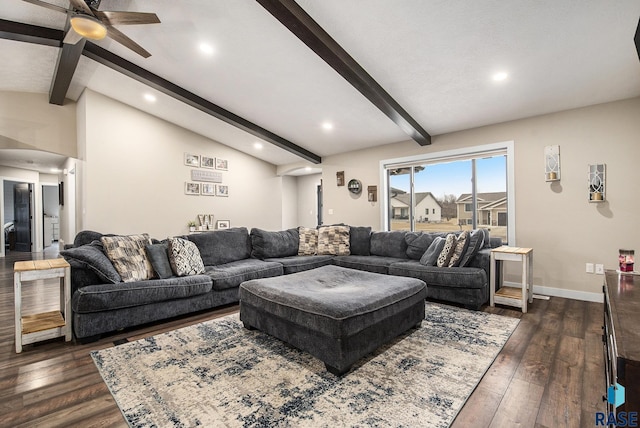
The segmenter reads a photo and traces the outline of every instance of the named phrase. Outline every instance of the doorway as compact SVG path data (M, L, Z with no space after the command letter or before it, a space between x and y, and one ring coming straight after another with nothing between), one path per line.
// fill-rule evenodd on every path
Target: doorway
M16 183L13 187L13 223L15 235L15 251L24 252L32 252L32 203L33 185L28 183Z
M320 185L317 186L317 222L318 226L322 225L323 223L323 214L322 216L323 208L323 196L322 181L321 179Z

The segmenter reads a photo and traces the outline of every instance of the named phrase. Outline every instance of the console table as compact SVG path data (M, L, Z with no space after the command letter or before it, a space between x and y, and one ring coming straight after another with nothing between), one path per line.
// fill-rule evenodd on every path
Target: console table
M607 389L617 383L625 388L625 403L616 409L614 405L608 404L608 412L635 411L640 411L640 276L629 274L620 274L612 270L606 270L603 287L604 297L604 330L603 337L606 384Z
M70 265L62 258L57 259L15 262L14 267L15 331L16 353L22 352L22 345L64 336L66 341L70 341L72 337L71 322L71 302ZM60 282L60 305L59 310L43 313L22 316L22 291L23 283L40 280L53 279L57 278Z
M527 313L527 303L532 303L533 299L533 249L529 248L502 246L491 250L490 265L490 306L494 306L495 303L518 307L522 308L523 313ZM522 263L522 288L508 287L502 286L503 277L502 266L502 261L514 261ZM499 266L500 270L500 284L496 291L496 262L500 262Z

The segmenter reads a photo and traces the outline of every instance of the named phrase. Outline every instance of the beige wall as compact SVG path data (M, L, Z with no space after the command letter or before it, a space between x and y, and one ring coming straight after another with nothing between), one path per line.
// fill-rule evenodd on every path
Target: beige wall
M640 158L640 98L626 100L536 117L433 137L433 144L423 148L411 141L323 158L324 200L325 223L368 224L379 230L381 226L380 202L368 203L364 192L359 198L350 194L345 187L336 187L335 172L345 170L345 179L359 178L365 186L380 183L380 160L513 140L515 144L516 245L534 248L534 283L538 286L553 288L553 292L573 297L598 298L603 276L585 273L585 262L602 263L609 269L616 269L618 248L640 249L640 231L636 224L640 206L633 193L640 180L638 162ZM605 163L607 167L606 185L607 201L598 205L587 201L587 168L590 163ZM550 184L544 180L544 146L560 145L561 161L561 182Z
M48 103L48 95L19 92L0 91L0 149L35 149L75 157L76 153L76 104L67 100L64 106L52 105Z
M94 92L87 90L78 104L84 107L84 112L78 112L79 128L86 129L84 146L78 150L83 159L80 207L80 228L123 234L148 232L154 237L160 238L187 232L187 221L196 219L198 214L214 214L214 220L229 220L232 226L258 227L273 230L280 230L284 216L282 199L283 187L282 178L275 175L275 166L240 152ZM184 166L184 152L228 159L229 171L223 171L223 184L229 185L230 197L189 196L184 194L184 182L190 180L191 167Z
M297 214L298 226L308 227L312 228L317 226L317 186L321 185L322 175L320 174L310 174L312 175L301 176L297 177L298 186L297 207Z

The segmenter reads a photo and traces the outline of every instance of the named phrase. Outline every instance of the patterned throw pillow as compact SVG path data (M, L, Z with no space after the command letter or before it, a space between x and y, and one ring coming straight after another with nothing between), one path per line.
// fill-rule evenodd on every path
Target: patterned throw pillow
M101 239L105 252L120 276L123 282L131 282L152 279L154 276L153 268L147 256L146 249L146 245L152 244L147 233L140 235L118 236L103 236Z
M438 257L437 264L438 267L447 267L448 265L456 245L456 236L453 234L448 234L445 240L445 244L442 251Z
M197 246L193 242L180 238L168 238L168 248L169 258L173 272L178 276L184 276L200 274L204 272L204 264Z
M476 255L480 249L484 247L484 233L479 229L471 231L469 239L469 244L459 264L460 267L465 267L470 265L471 261Z
M314 255L317 253L318 243L318 230L314 228L299 227L299 245L298 254L299 256Z
M468 247L470 242L470 233L467 231L463 231L457 238L453 253L449 262L448 267L454 267L459 266L460 262Z
M318 230L318 249L317 254L322 255L350 255L350 230L349 226L321 226Z

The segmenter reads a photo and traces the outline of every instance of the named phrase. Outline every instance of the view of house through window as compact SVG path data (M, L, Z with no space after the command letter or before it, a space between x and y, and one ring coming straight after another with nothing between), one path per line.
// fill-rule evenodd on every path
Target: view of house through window
M388 184L389 230L438 231L457 231L485 227L491 229L491 236L500 237L507 243L507 159L505 154L495 154L490 156L455 160L442 159L409 166L396 167L390 166L387 169Z

